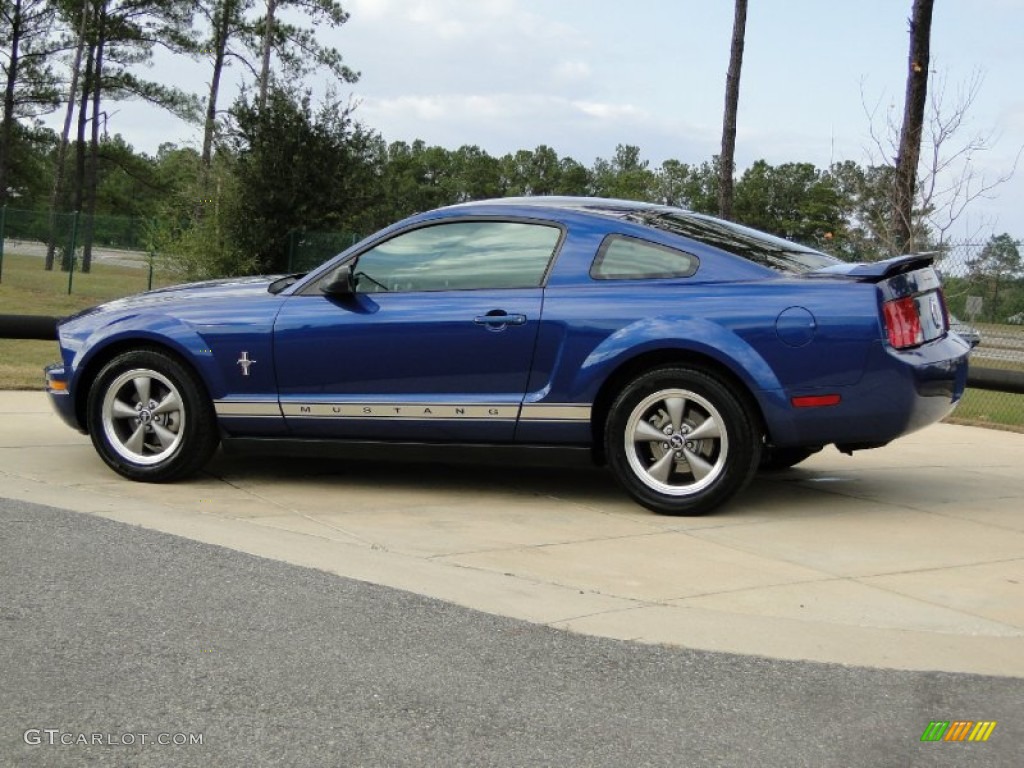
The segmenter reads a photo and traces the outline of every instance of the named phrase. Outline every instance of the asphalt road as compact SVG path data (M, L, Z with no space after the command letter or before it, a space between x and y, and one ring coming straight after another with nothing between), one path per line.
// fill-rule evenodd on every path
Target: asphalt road
M149 254L144 251L137 251L112 248L96 245L92 251L93 262L122 266L141 268L148 268L149 262ZM38 241L21 241L8 238L5 242L5 252L41 258L45 257L47 249L46 244Z
M911 673L782 661L658 647L574 635L86 515L0 499L0 765L299 766L1019 766L1024 763L1024 680L936 673ZM929 720L998 720L987 743L920 742ZM157 744L192 739L202 744Z

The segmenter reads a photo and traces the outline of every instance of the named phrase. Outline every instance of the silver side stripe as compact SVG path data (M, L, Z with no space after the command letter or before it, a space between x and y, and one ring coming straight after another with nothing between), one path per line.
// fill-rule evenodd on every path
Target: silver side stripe
M516 420L519 409L519 405L482 404L393 403L282 403L282 411L286 417L370 419L376 418L425 420L430 419L441 419Z
M352 402L343 403L287 402L280 404L264 401L223 401L215 401L216 414L220 417L251 418L281 417L319 419L355 419L468 420L507 421L519 419L532 422L586 422L590 420L591 406L575 404L530 404L521 406L504 404L418 403L394 403Z
M591 405L561 404L527 404L522 406L520 419L526 421L555 421L566 422L589 421L591 414Z
M245 417L249 418L272 417L280 418L282 414L278 402L257 401L253 402L229 401L214 401L216 414L220 417Z

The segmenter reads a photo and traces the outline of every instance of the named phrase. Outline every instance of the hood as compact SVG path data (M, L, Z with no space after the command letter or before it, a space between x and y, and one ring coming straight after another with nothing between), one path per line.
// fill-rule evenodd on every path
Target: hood
M252 276L248 277L226 278L178 285L161 288L109 302L108 306L123 303L128 305L196 297L235 297L258 293L266 293L270 285L281 276Z
M166 287L114 300L83 311L64 319L63 323L96 313L129 311L139 308L151 308L180 303L188 303L227 298L242 299L248 296L267 296L269 286L282 276L255 276L212 280Z

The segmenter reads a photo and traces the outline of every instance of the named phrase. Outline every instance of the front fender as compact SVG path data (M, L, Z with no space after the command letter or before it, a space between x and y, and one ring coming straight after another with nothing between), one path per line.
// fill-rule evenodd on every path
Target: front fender
M227 390L226 382L215 361L213 351L208 343L195 327L180 319L160 314L139 314L120 317L107 324L93 328L78 347L71 362L73 373L70 383L71 392L79 392L82 374L90 368L91 363L113 346L128 343L134 346L147 343L171 349L195 368L213 398L222 397Z

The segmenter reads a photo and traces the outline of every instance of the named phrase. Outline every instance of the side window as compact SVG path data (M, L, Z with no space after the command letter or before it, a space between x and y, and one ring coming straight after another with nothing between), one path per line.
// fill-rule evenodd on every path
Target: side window
M695 273L699 265L698 259L693 255L664 246L624 236L612 235L603 242L591 267L590 276L596 279L638 279L688 277Z
M542 281L561 234L557 227L531 223L484 221L464 221L427 226L401 234L361 254L355 266L356 287L360 293L518 288L538 287Z

